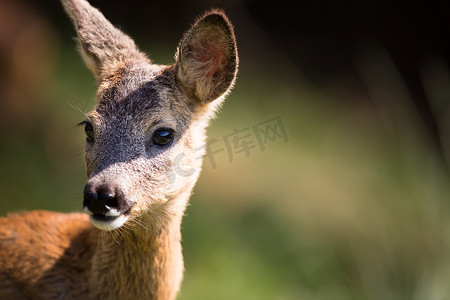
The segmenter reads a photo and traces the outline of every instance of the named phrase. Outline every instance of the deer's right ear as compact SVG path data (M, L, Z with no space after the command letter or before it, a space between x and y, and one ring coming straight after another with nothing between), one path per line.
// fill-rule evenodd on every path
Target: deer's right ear
M219 10L211 10L198 20L194 24L190 30L186 32L179 45L176 56L177 79L182 85L186 92L197 98L203 103L208 103L223 95L232 87L236 77L238 64L238 59L236 43L233 27L223 11Z
M79 40L79 45L80 51L86 64L94 73L97 76L101 74L102 70L106 70L113 64L119 61L123 61L128 57L142 56L131 38L112 25L103 15L99 10L93 7L85 0L61 0L67 12L71 18L75 26Z

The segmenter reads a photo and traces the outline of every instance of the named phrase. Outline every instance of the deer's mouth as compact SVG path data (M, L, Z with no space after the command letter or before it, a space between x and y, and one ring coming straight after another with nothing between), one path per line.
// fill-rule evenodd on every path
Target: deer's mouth
M129 217L125 214L121 214L117 216L110 216L102 214L91 214L89 218L91 223L96 227L99 229L109 231L119 228L127 221Z
M131 210L130 206L126 211L122 212L115 209L109 209L106 211L98 213L93 213L89 211L90 215L89 219L92 224L99 229L103 230L108 231L114 230L121 227L128 220Z

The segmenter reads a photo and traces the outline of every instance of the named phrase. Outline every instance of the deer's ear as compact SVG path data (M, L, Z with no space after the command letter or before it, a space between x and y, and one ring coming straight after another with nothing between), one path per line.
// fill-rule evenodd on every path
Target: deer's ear
M236 78L238 63L238 59L236 43L233 27L223 11L219 10L211 10L204 15L195 22L191 29L186 32L180 42L176 55L177 78L184 88L186 92L197 98L204 103L208 103L225 94L232 86Z
M78 37L80 51L84 59L86 64L94 73L97 76L101 74L103 70L107 70L109 66L119 61L123 61L130 57L141 55L134 42L131 38L112 25L103 15L99 10L93 7L85 0L62 0L65 9L73 21Z

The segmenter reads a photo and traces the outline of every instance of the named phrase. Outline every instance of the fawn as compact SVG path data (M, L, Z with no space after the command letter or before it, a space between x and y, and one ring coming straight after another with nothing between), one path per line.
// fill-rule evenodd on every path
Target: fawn
M83 208L87 213L60 213L41 211L12 214L0 219L0 299L175 299L183 276L183 262L180 240L180 227L185 208L199 173L205 140L205 129L234 83L237 74L238 58L233 27L223 11L214 9L201 16L184 35L179 44L173 65L166 66L153 64L137 47L132 39L116 28L96 9L85 0L63 0L64 7L74 23L77 32L80 50L85 61L96 77L98 87L95 106L82 123L86 134L85 155L88 179L84 189ZM188 176L176 176L174 160L180 167L196 171Z

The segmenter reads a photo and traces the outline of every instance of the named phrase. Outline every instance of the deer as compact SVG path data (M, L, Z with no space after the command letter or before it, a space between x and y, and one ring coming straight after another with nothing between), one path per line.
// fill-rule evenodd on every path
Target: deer
M213 8L201 15L183 35L176 50L174 63L170 65L156 65L139 49L131 38L109 22L99 10L93 7L85 0L62 0L63 5L74 24L80 53L87 66L93 73L97 83L94 107L80 124L84 128L86 139L84 150L87 180L83 190L82 207L84 212L61 213L42 210L12 213L0 218L0 299L152 299L165 300L175 299L180 288L184 271L180 226L193 188L198 178L205 152L206 129L235 83L238 67L238 54L233 26L223 10ZM177 169L195 171L179 175Z

